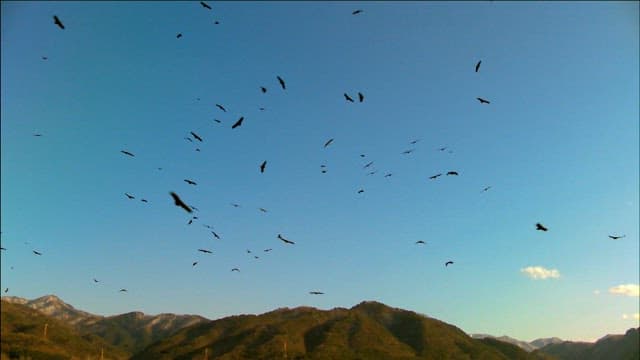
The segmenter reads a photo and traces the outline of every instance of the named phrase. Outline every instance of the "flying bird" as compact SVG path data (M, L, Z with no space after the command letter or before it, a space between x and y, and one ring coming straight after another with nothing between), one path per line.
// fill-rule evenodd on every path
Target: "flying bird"
M375 171L372 171L366 174L368 175L372 175L378 172L378 170L373 170Z
M401 154L409 154L413 152L414 151L416 150L414 149L410 149L405 151Z
M367 168L371 166L374 162L372 161L370 162L363 167L363 168Z
M215 105L224 112L228 112L227 111L222 105L218 104Z
M32 250L32 252L36 255L42 256L41 255L43 254L35 250Z
M266 167L267 161L265 160L260 166L260 172L263 173L264 173Z
M8 250L6 248L2 247L0 247L0 250Z
M363 102L364 100L364 95L360 92L358 92L359 102Z
M242 123L244 119L244 117L240 117L240 118L237 122L232 125L232 129L236 129L234 128L241 126Z
M192 263L192 267L194 267L199 263L197 261Z
M488 186L486 187L481 191L484 192L485 192L492 188L492 186Z
M280 84L284 91L286 88L285 81L279 76L277 76L277 78Z
M344 93L344 96L346 100L350 102L354 102L354 100L346 93Z
M199 253L200 252L211 254L212 252L212 251L205 249L198 249Z
M441 173L434 175L429 177L429 179L435 179L442 175Z
M5 288L4 293L7 293L9 290L9 288Z
M214 120L215 122L220 123L221 123L221 120L215 119Z
M453 175L457 176L459 175L458 172L454 171L450 171L445 175Z
M268 252L272 251L272 248L267 249L263 250L264 252Z
M454 263L453 261L447 261L445 264L446 267L451 264L455 264Z
M414 145L412 144L415 144L420 141L420 139L417 139L412 141L408 144Z
M288 240L281 236L283 235L279 234L278 234L277 238L284 242L284 243L289 244L295 244L295 242Z
M130 199L135 199L135 197L134 196L127 193L124 194Z
M263 208L259 208L260 211L266 213L267 211L267 210Z
M354 11L353 10L352 15L356 15L361 13L364 11L359 9Z
M213 235L216 239L220 239L220 237L216 232L212 231L211 231Z
M447 149L447 147L442 147L437 150L442 151L443 151Z
M247 249L246 251L247 253L251 253L251 251Z
M360 157L363 158L367 155L364 154L360 154Z
M608 237L614 240L620 239L626 237L626 235L619 236L615 236L609 235Z
M65 27L60 20L56 15L53 16L54 20L54 24L58 26L59 28L64 30L65 28Z
M220 24L220 22L218 21L214 21L215 26L216 25Z
M48 58L44 56L43 55L42 60L47 60Z
M184 179L185 182L191 185L197 185L197 183L193 181L188 179Z
M201 1L200 4L205 8L210 10L212 9L209 5L204 2Z
M363 188L362 190L361 188L360 191L359 189L357 193L360 194L364 192Z
M193 219L191 219L188 221L188 225L191 225L193 223Z
M241 271L237 268L235 268L231 269L232 273L234 271L239 272Z
M385 179L386 177L390 177L394 174L390 173L388 173L384 175Z
M188 137L184 137L184 139L190 142L194 142L193 141L192 139Z
M94 283L98 283L99 281L97 279L93 278Z
M37 133L39 134L33 134L34 137L40 137L43 135L41 134Z
M536 223L536 230L545 231L545 232L548 231L548 228L547 228L540 223Z
M315 291L310 291L309 294L316 295L320 295L324 294L323 292Z
M478 72L482 61L481 60L479 61L478 62L475 67L475 71L476 73Z
M193 137L197 140L201 142L203 141L202 138L192 131L190 132Z
M182 37L182 35L183 34L179 33L176 35L176 39L177 37L178 39Z
M331 144L334 140L332 137L331 139L330 139L327 141L326 142L324 145L325 148Z
M120 292L128 292L126 291L128 290L123 288L118 291Z
M121 154L122 153L129 156L134 157L136 156L132 153L124 150L121 150Z
M241 206L238 204L232 203L231 205L237 208Z
M262 85L260 88L262 92L262 93L266 93L267 92L267 88L266 87L262 87Z
M192 213L193 210L185 203L181 200L177 194L173 192L170 192L170 194L174 200L174 204L182 208L189 213Z
M490 104L490 101L486 100L482 98L478 97L477 99L481 104L483 103Z
M145 199L141 199L141 202L147 203L149 202Z
M422 240L418 240L420 241L416 241L415 244L424 244L426 243Z

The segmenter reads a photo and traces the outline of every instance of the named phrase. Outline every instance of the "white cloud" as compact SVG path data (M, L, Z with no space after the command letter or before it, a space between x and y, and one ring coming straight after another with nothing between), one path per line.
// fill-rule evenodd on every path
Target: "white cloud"
M561 273L556 269L547 269L543 267L539 266L530 266L519 270L524 273L528 276L533 279L559 278Z
M637 284L623 284L616 286L612 287L609 289L609 293L616 295L624 295L629 296L636 297L640 296L640 286Z

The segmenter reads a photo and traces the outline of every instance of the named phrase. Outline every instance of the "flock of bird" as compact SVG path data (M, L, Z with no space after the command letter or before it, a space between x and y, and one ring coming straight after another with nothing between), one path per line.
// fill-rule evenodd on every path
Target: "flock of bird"
M186 202L174 191L170 191L169 194L175 206L190 214L199 210L194 206L190 205ZM432 175L428 179L435 180L443 176L460 176L459 172L455 170L449 170ZM204 141L202 137L193 131L189 131L192 138L186 136L185 139L191 142L195 140L201 143ZM277 234L276 239L281 241L285 245L295 245L296 243L286 238L281 234ZM56 26L62 30L66 29L59 17L54 14L53 19ZM243 124L244 116L240 116L232 125L230 129L236 129ZM286 82L279 74L276 78L282 90L286 90ZM220 240L221 238L213 229L212 225L204 224L203 226L209 229L214 238ZM535 226L535 230L547 232L549 228L538 222ZM260 173L265 173L268 161L265 160L258 166ZM346 102L355 103L355 99L345 92L343 95ZM135 154L127 150L119 150L123 155L134 158ZM365 99L364 94L358 90L357 95L358 102L362 103ZM480 104L491 104L490 101L481 97L476 97ZM611 240L619 240L627 235L608 235ZM206 254L213 254L212 250L200 248L196 251ZM333 137L324 143L323 148L326 148L335 142ZM186 184L193 186L197 186L196 182L190 179L183 179ZM375 161L368 161L362 169L370 169ZM475 72L479 73L482 61L480 59L475 66ZM127 192L123 193L129 200L133 200L137 197ZM402 152L403 155L410 155L416 148L411 148ZM327 173L327 165L323 163L320 167L322 174ZM226 113L227 109L221 104L214 104L221 111ZM212 10L211 6L204 2L200 2L201 6L208 10ZM353 10L352 15L363 14L363 9ZM312 295L324 295L322 291L308 291ZM191 225L194 220L198 220L198 216L192 216L187 223ZM444 263L445 267L455 264L453 260L448 260ZM452 153L448 147L441 147L435 150L443 152L447 150ZM483 193L489 191L493 186L486 186L480 191ZM426 245L425 240L417 240L415 245ZM258 87L262 93L267 93L268 89L264 86ZM32 250L34 255L43 256L43 252ZM409 142L410 145L415 145L421 140L417 139ZM239 267L233 267L230 272L240 272ZM378 170L368 171L367 175L374 175ZM196 267L200 261L192 261L192 267ZM392 177L393 173L385 173L384 178ZM270 252L273 248L263 249L264 254ZM364 194L364 189L360 188L356 194ZM265 214L267 210L261 207L257 209ZM120 288L119 292L127 292L127 288ZM177 33L176 38L180 39L183 33ZM149 203L147 199L140 198L141 202ZM93 283L99 283L99 279L93 278ZM39 137L43 135L38 133L32 136ZM365 158L366 154L360 154L360 158ZM247 254L252 254L251 250L246 249ZM240 207L239 204L231 203L235 207ZM218 123L222 123L222 120L214 119ZM49 59L43 55L42 60ZM5 288L4 292L7 293L9 289ZM260 256L254 255L255 260ZM219 25L219 21L213 23ZM201 151L198 147L195 151ZM0 247L4 251L8 249Z

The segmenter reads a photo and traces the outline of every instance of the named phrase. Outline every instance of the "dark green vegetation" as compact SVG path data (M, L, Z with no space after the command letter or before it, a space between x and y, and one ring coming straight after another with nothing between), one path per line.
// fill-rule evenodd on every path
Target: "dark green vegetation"
M623 335L609 335L600 339L595 343L571 342L565 342L554 344L550 344L536 351L535 353L544 353L552 355L563 360L588 360L605 359L628 360L640 360L640 341L639 334L640 328L632 329L631 328Z

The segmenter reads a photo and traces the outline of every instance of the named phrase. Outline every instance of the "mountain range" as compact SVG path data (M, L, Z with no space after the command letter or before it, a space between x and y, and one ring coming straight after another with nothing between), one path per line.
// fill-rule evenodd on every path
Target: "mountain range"
M136 312L104 317L76 309L52 294L32 300L13 297L2 297L2 320L1 344L2 360L18 358L51 359L85 358L124 359L272 359L276 358L299 359L562 359L639 359L638 329L630 329L626 334L605 336L596 343L564 342L557 338L539 339L529 343L505 336L501 337L480 334L468 335L459 328L436 319L410 311L391 307L377 302L366 301L349 308L321 310L310 307L282 308L259 315L240 315L211 320L195 315L162 314L154 316Z

